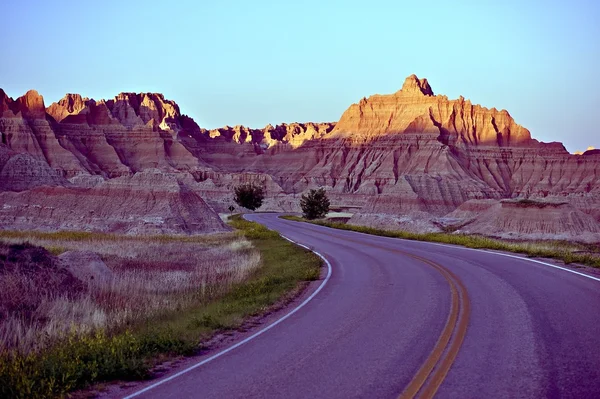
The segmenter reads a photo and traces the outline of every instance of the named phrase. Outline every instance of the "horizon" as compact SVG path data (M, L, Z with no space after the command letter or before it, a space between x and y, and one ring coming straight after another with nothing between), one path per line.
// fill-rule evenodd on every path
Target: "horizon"
M390 94L400 89L405 77L413 73L429 80L434 92L455 99L464 97L487 108L507 109L516 122L529 130L533 138L545 142L562 142L571 153L600 146L594 113L600 108L600 80L595 76L600 67L600 27L595 23L600 17L600 5L588 0L569 4L536 1L525 5L515 2L483 6L473 1L450 5L442 3L426 8L386 1L368 6L345 2L326 4L310 0L306 5L259 2L168 4L145 2L71 5L68 1L51 3L33 1L0 5L0 11L7 17L6 31L21 33L0 45L7 61L0 65L0 86L14 99L34 88L44 97L46 107L71 92L95 99L109 99L121 92L158 92L176 103L204 129L241 125L256 128L283 123L337 122L348 106L374 94Z

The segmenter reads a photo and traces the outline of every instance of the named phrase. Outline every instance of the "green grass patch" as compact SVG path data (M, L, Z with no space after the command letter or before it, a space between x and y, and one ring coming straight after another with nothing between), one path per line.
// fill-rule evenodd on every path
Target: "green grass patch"
M146 378L151 364L150 357L162 353L181 354L192 353L195 347L190 343L172 336L167 330L150 332L128 331L111 336L99 331L93 335L78 337L72 336L40 353L34 353L24 356L14 352L4 353L0 356L0 398L47 398L64 396L67 392L84 387L91 382L114 379L129 380Z
M580 245L564 242L521 242L515 243L487 237L472 235L440 233L414 233L403 231L378 229L322 220L314 220L310 221L297 216L282 216L281 218L292 221L305 222L328 227L387 237L465 246L469 248L498 250L523 254L530 257L550 258L560 260L566 264L575 263L600 268L600 256L592 253L577 253L579 252L594 251L590 246Z
M532 199L524 198L512 200L505 200L501 202L511 204L513 204L524 207L534 207L543 208L549 206L556 206L568 204L568 202L564 201L541 201Z
M219 331L236 329L242 326L245 319L261 314L320 275L321 259L306 249L296 246L260 224L244 220L239 216L233 216L231 225L250 240L261 253L261 265L245 282L235 285L226 293L196 306L146 321L122 331L105 332L101 331L83 336L68 336L48 346L46 350L23 355L14 351L0 353L0 398L43 398L64 396L69 392L100 381L142 379L148 378L152 367L161 358L197 353L202 347L202 343ZM56 235L61 234L60 238L78 240L90 239L89 233L39 233Z

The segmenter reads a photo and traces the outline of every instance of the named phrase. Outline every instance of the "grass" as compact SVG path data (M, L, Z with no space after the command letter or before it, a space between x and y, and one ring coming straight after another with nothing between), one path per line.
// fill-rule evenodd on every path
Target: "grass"
M240 328L248 317L260 315L282 302L285 298L302 289L308 282L319 278L321 261L316 255L281 238L278 234L255 223L246 221L237 215L230 223L239 231L226 245L237 242L231 252L224 252L228 260L235 251L241 251L250 255L255 251L261 256L258 263L242 280L225 285L225 289L220 289L219 280L213 285L214 291L206 296L206 286L192 284L193 290L183 292L181 296L189 298L173 307L171 301L160 301L164 296L169 297L169 293L156 293L156 286L150 283L152 298L165 307L140 318L133 318L127 323L84 330L73 324L70 331L47 340L44 346L26 351L14 347L1 349L0 354L0 398L38 398L65 396L68 392L102 381L148 378L154 364L169 357L193 354L202 349L202 344L217 332ZM102 243L107 264L113 269L126 271L137 268L139 274L157 259L140 259L142 247L131 244L137 240L143 244L145 240L134 238L128 242L123 237L82 233L55 233L51 236L41 233L1 233L4 240L31 240L68 250L74 242L87 248ZM174 252L181 243L204 246L223 248L214 237L159 237L149 245L154 248L171 243L174 247L163 247L165 252ZM127 253L132 263L128 265L116 261ZM173 270L173 266L163 265L157 269L162 272ZM251 248L239 242L251 242ZM189 258L190 254L184 249L183 254ZM129 292L133 289L128 285L125 289ZM175 269L182 266L175 262Z
M597 246L570 243L558 241L554 242L512 242L480 236L472 235L441 233L415 233L403 231L396 231L379 229L363 226L351 225L344 223L321 220L309 220L296 216L282 216L283 219L301 222L305 222L328 227L393 238L458 245L470 248L481 249L488 249L518 253L531 257L547 258L560 260L567 264L575 263L600 268L600 257Z
M16 349L23 354L43 348L47 342L70 333L85 333L102 329L110 332L165 313L187 308L200 301L206 301L227 291L234 285L245 280L260 263L260 254L248 240L235 234L221 235L219 244L201 239L180 241L149 237L144 240L104 235L67 236L53 234L21 237L4 238L4 244L0 244L0 261L4 266L0 273L0 349ZM84 250L99 254L105 263L102 267L89 266L89 261L76 257L67 262L71 265L66 270L53 255L72 249Z

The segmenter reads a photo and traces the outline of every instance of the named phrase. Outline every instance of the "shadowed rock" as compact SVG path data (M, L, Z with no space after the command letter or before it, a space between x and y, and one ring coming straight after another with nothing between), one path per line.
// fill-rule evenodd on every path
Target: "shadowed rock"
M58 258L62 263L63 266L75 277L79 280L88 284L89 285L99 287L104 287L108 285L113 277L113 273L105 264L97 253L89 251L68 251L59 255Z

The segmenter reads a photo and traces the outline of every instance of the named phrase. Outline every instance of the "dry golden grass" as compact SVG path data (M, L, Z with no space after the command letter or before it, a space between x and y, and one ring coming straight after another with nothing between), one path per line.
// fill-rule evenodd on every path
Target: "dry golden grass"
M85 334L99 330L108 331L115 330L198 304L227 292L232 286L245 280L260 264L260 254L247 239L233 233L194 237L132 237L85 233L26 233L2 232L0 236L0 242L7 244L19 244L26 243L47 248L53 254L74 250L97 252L111 271L109 278L103 281L89 281L77 289L40 288L41 271L27 274L21 271L4 274L0 282L0 291L6 292L15 304L29 304L27 308L17 306L12 311L5 309L0 316L0 352L7 349L16 349L23 354L41 349L57 338L70 334ZM30 267L36 267L32 261Z

